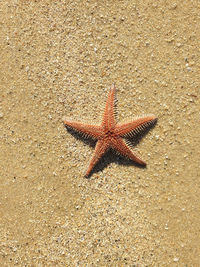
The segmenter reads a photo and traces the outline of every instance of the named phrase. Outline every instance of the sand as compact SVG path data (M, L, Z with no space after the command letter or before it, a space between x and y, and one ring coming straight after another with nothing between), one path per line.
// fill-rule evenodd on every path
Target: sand
M200 151L200 111L199 89L200 79L200 52L199 1L133 1L49 1L2 0L0 6L0 148L0 266L196 266L200 266L200 169L199 165ZM89 180L83 177L94 149L90 144L70 134L63 125L62 118L66 117L85 122L100 123L102 113L109 88L115 82L117 89L119 121L145 114L155 114L158 118L158 123L137 145L134 149L147 163L147 168L142 169L111 153L104 157Z

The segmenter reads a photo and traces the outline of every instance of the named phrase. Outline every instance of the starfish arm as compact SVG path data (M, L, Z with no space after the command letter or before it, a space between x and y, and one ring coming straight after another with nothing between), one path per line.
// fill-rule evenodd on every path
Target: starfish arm
M115 107L116 103L115 92L116 90L115 85L113 85L110 90L108 96L106 103L106 104L103 117L102 126L104 126L104 128L109 129L113 128L116 124L115 117Z
M115 129L115 134L122 137L130 137L135 134L139 133L139 132L148 128L152 126L156 123L157 119L154 115L150 115L148 116L139 118L131 122L126 123L117 125Z
M111 145L113 149L117 150L120 154L126 157L139 164L143 166L146 166L146 163L133 153L122 138L116 138L118 139L113 139L112 141L112 145Z
M95 148L94 154L91 160L85 175L87 177L89 176L92 170L97 163L103 155L107 150L109 147L108 141L107 143L104 139L100 139L102 140L98 140L98 141Z
M85 137L91 137L95 139L99 139L103 134L102 128L101 126L86 124L79 122L64 120L64 123L66 126L67 127L74 130L79 133L80 133Z

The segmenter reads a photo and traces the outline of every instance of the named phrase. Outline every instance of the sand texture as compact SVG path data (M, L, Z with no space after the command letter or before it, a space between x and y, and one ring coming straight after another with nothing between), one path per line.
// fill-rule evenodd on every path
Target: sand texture
M173 266L196 267L200 265L200 132L200 1L144 0L81 1L21 0L2 0L0 4L0 267L25 266L31 267L62 266ZM147 168L140 168L123 158L111 153L105 155L89 179L83 178L94 149L94 145L71 134L63 125L62 118L65 117L94 124L100 123L109 88L113 83L117 84L118 118L122 121L146 114L155 114L158 118L158 124L148 132L133 149L147 164Z

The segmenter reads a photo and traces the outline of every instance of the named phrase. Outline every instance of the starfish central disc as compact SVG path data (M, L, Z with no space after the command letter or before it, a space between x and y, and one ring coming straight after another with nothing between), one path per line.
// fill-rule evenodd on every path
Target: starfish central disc
M105 132L105 137L114 137L114 132L109 130Z

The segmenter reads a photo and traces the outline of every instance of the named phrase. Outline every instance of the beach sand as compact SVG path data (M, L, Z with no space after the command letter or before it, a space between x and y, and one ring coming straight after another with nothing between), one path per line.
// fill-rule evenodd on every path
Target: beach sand
M199 165L200 153L200 96L200 52L199 1L127 1L45 1L3 1L0 7L0 44L1 48L0 69L0 266L160 266L200 266L200 169ZM159 123L144 136L133 150L147 163L147 168L141 168L112 153L105 155L89 179L83 178L94 149L92 145L70 134L63 125L62 118L66 117L85 122L100 123L102 114L109 89L114 82L117 88L119 122L146 114L156 114Z

